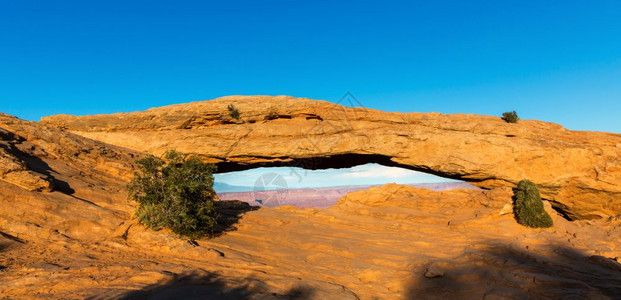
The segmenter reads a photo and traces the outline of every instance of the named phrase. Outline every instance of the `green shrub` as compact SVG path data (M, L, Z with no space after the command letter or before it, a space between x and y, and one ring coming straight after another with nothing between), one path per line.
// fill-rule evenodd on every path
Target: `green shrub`
M238 110L233 104L229 104L228 106L228 110L230 117L232 117L234 119L239 119L240 117L239 111Z
M514 195L514 214L518 223L529 227L540 228L545 228L553 226L553 222L549 214L544 209L543 203L541 199L539 191L536 185L532 182L526 179L519 182Z
M186 236L192 239L208 234L215 224L216 216L216 211L214 207L213 172L216 168L210 164L203 163L197 158L188 158L184 155L175 151L168 151L164 156L164 160L151 156L137 160L138 170L128 187L130 199L135 200L139 205L135 213L139 222L155 230L167 228L180 235Z
M508 123L518 123L516 122L520 119L519 118L516 111L514 110L515 111L505 112L502 115L502 119Z

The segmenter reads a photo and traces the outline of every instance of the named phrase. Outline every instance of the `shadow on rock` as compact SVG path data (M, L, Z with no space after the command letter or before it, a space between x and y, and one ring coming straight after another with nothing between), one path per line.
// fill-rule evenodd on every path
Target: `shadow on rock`
M6 144L4 145L0 144L2 148L9 153L24 162L29 170L36 172L45 176L53 182L53 190L69 195L73 195L75 191L67 182L57 179L52 175L57 172L52 169L46 162L31 152L35 151L35 147L31 145L30 147L24 146L27 149L21 149L14 144ZM18 141L23 142L23 139Z
M236 225L245 213L251 211L257 210L261 207L252 206L245 202L236 200L228 200L226 201L218 201L214 202L217 213L218 213L217 222L213 229L211 237L215 237L220 236L230 231L234 231L236 229Z
M25 244L27 243L23 240L19 238L9 234L0 231L0 253L4 252L4 251L21 244ZM1 272L9 267L2 264L4 261L0 259L0 272Z
M27 243L23 240L19 238L9 234L0 231L0 252L1 252L16 244L25 244Z
M11 244L3 241L0 241L0 252L5 251L3 250L7 249L10 245Z
M506 246L490 246L483 249L467 249L463 255L451 260L434 261L415 271L413 278L406 288L406 299L578 299L621 299L621 265L614 260L600 256L589 256L567 247L548 247L542 254L524 249L516 249Z
M292 288L283 292L274 291L273 288L258 280L250 278L243 279L233 278L226 278L210 273L203 271L198 271L190 274L178 276L164 283L151 286L139 291L134 291L116 296L113 298L124 299L147 299L151 300L166 299L238 299L242 300L261 299L311 299L314 294L314 289L304 286L300 286Z

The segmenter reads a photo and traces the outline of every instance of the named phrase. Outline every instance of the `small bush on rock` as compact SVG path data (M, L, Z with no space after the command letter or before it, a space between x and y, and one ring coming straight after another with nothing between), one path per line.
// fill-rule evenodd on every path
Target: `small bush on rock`
M228 110L230 117L232 117L234 119L239 119L240 117L239 111L238 110L233 104L229 104L228 106Z
M541 199L539 191L536 185L532 182L526 179L519 182L514 195L514 214L518 223L529 227L538 228L545 228L553 226L553 222L549 214L544 209L543 203Z
M156 231L166 227L178 234L194 239L209 233L215 224L216 212L214 205L215 192L213 188L213 177L212 173L215 169L214 165L203 163L197 158L188 158L184 155L175 151L169 151L164 156L163 160L150 156L137 161L138 171L128 187L130 199L135 200L139 205L135 213L139 222Z
M509 112L504 112L502 115L502 119L508 123L518 123L516 122L520 119L519 118L516 111L513 111Z

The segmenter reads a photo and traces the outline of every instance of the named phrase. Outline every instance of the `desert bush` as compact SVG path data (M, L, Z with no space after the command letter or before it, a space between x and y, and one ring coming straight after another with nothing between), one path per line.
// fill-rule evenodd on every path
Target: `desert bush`
M505 112L502 115L502 119L508 123L518 123L516 122L520 119L519 118L516 111L514 110L515 111Z
M553 222L549 214L544 209L543 203L541 199L539 191L536 185L532 182L526 179L519 182L514 195L514 214L518 223L529 227L540 228L545 228L553 226Z
M228 110L230 117L232 117L234 119L239 119L240 117L239 111L238 110L233 104L229 104L228 106Z
M213 177L212 173L215 169L214 165L203 163L197 158L189 158L176 151L168 151L162 159L150 156L137 161L138 170L128 187L129 196L131 200L135 200L139 205L135 213L136 218L143 224L155 230L167 227L176 233L193 239L208 234L215 224L216 212L214 205L215 192L213 188Z

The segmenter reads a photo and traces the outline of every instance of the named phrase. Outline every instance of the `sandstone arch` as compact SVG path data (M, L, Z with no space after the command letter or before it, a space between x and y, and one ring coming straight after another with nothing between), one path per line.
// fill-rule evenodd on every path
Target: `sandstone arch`
M522 120L516 124L505 123L498 117L463 114L448 115L436 113L393 113L361 108L351 108L328 102L284 96L231 96L206 101L155 108L142 112L89 116L60 115L43 118L42 123L55 126L83 136L115 145L156 154L172 149L202 155L206 160L219 164L222 170L242 169L265 165L292 165L308 163L319 159L332 166L372 162L403 167L467 181L484 188L513 186L523 178L529 178L541 187L542 196L573 219L585 219L621 216L621 135L601 132L570 131L556 124L532 120ZM237 120L229 117L227 107L233 103L239 110L241 118Z

